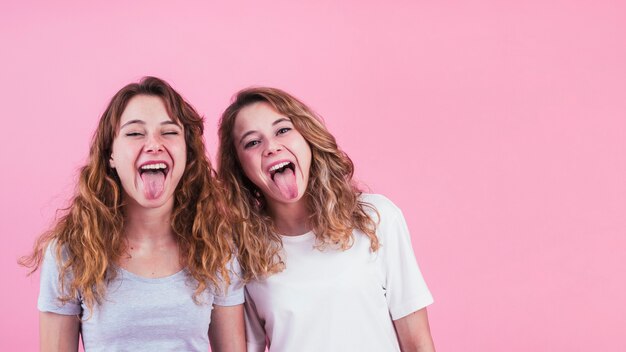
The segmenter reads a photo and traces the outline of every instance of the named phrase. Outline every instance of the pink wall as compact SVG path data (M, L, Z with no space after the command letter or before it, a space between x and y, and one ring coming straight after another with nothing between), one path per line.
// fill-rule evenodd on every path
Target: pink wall
M626 5L616 1L473 1L469 3L410 1L268 1L266 2L195 3L172 9L170 0L140 4L112 1L87 6L86 2L1 2L0 7L0 100L2 108L1 176L0 267L3 284L0 293L0 351L34 350L37 343L37 277L28 277L14 262L47 226L72 192L77 169L85 159L90 138L98 118L112 94L123 85L149 73L167 79L206 116L209 150L215 151L216 119L236 90L251 85L275 85L296 94L319 111L357 166L357 176L375 192L385 194L402 207L410 224L419 261L437 302L430 309L431 326L439 351L626 351L626 152Z

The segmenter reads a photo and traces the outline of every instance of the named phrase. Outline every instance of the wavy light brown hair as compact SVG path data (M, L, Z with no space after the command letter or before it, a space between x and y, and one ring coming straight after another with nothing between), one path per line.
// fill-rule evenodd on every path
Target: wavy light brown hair
M96 304L100 304L105 296L106 283L115 277L116 273L112 268L125 252L122 186L116 172L109 164L113 141L119 131L120 118L128 103L134 97L140 95L158 96L162 99L172 120L182 125L187 149L187 160L183 175L174 193L174 205L170 220L181 254L181 262L186 268L189 274L197 283L193 298L199 304L199 294L210 286L217 289L225 282L230 282L226 263L230 260L233 247L223 203L223 193L206 154L203 138L203 118L166 81L153 77L145 77L138 83L132 83L124 87L114 95L102 116L93 137L87 164L81 168L76 192L68 208L63 209L63 214L49 231L43 234L36 240L32 254L20 260L20 264L32 268L32 273L41 265L46 248L52 240L55 244L57 262L60 266L60 290L68 294L59 300L65 302L80 295L90 310Z
M322 250L329 246L345 250L351 247L354 241L353 230L358 229L370 239L372 252L378 250L379 242L375 232L376 224L366 211L366 207L374 210L372 206L359 200L361 192L352 180L354 169L352 161L338 146L335 139L326 128L319 116L298 99L279 89L263 87L245 89L237 93L231 104L223 113L219 128L218 175L226 190L228 203L234 216L240 219L235 229L235 240L238 250L239 259L246 280L264 277L283 270L284 264L279 255L282 244L281 239L267 210L265 199L258 189L245 175L237 156L233 132L237 115L244 107L260 102L266 102L279 113L289 118L295 127L308 143L311 149L312 157L308 185L304 196L307 202L309 217L309 224L316 236L318 249Z

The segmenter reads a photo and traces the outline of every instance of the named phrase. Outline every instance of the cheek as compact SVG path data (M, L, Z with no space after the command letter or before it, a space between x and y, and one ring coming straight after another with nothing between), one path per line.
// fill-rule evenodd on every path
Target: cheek
M303 147L303 152L304 156L302 161L304 169L303 172L305 172L305 177L309 177L311 165L312 165L312 152L310 147L308 143L305 140Z
M306 158L310 160L312 156L312 152L310 146L306 140L303 139L301 140L300 149L302 152L306 157Z
M184 165L186 164L187 154L187 146L185 141L184 139L182 140L174 142L176 143L171 143L167 145L167 149L169 152L172 158L176 161L183 161L182 164Z
M254 178L257 173L256 171L257 167L254 162L254 158L250 155L247 153L242 153L238 152L237 155L239 163L246 177L247 177L254 182Z
M126 138L121 138L119 139L115 138L111 146L111 151L114 156L118 155L120 156L124 156L127 158L132 156L137 157L138 153L140 153L143 147L143 142Z
M130 146L125 146L118 143L113 143L111 150L111 159L114 161L116 168L124 168L128 163L130 159L129 154Z
M187 159L187 149L185 145L183 145L179 152L180 158L183 162L181 163L184 165L186 165Z
M305 138L300 134L299 133L293 135L292 134L293 138L292 142L300 148L300 150L308 149L310 150L309 144Z
M115 139L111 145L111 152L112 156L118 155L120 150L119 146L119 143L117 139Z

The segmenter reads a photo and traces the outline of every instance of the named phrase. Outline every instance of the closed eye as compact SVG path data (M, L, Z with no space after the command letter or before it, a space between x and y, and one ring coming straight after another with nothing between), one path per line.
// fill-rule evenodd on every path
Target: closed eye
M164 132L161 134L166 135L177 135L180 133L177 131L166 131L168 132Z
M131 137L142 136L143 134L139 132L129 132L125 134L126 136Z

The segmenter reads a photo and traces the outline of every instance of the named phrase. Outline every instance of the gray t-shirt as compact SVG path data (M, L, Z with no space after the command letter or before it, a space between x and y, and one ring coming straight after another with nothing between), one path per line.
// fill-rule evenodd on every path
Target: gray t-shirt
M105 351L207 351L209 347L208 331L213 304L223 306L237 305L244 303L243 285L239 279L239 266L235 260L232 264L231 284L225 293L207 289L198 297L203 304L197 305L192 299L196 282L189 278L185 269L168 277L154 279L137 276L121 268L117 268L117 277L108 284L104 302L94 307L91 317L87 308L80 297L63 305L59 302L60 288L58 283L59 271L53 249L54 245L50 245L46 252L41 270L40 291L38 302L38 310L66 315L76 315L82 318L81 331L85 352Z

